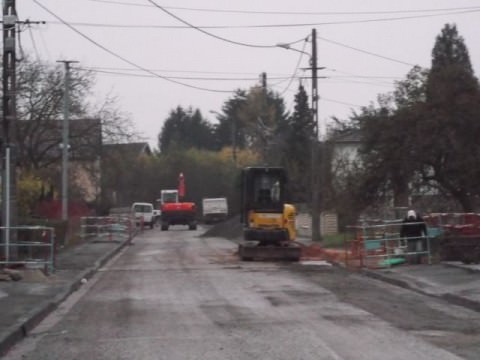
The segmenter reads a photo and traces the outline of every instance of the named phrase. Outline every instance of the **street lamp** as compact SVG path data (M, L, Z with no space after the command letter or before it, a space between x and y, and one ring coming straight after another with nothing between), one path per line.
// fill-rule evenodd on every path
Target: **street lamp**
M62 142L61 146L62 152L62 211L61 216L64 221L68 220L68 161L69 139L69 111L70 101L69 97L70 81L70 64L79 62L78 61L64 60L59 60L58 63L63 63L65 68L64 89L63 109L64 117L63 121L62 138Z

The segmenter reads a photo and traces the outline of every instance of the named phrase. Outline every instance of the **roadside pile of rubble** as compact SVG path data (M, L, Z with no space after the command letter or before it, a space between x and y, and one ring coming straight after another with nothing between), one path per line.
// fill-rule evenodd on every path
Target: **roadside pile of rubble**
M238 239L243 237L243 225L240 221L240 216L235 216L222 222L216 224L211 227L205 233L200 236L205 237L223 237L229 239Z
M0 281L18 281L22 279L23 277L21 272L17 270L9 269L5 269L0 269Z

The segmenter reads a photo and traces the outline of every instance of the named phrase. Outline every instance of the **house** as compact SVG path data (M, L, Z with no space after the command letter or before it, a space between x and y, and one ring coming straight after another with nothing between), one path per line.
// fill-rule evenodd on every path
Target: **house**
M362 135L360 130L353 129L333 137L329 142L332 144L332 160L331 166L333 174L338 176L344 174L353 168L354 164L359 164L359 150L362 144Z
M104 199L111 199L121 201L125 200L119 196L123 174L115 169L122 169L122 164L128 163L128 159L136 159L141 156L152 156L152 151L147 142L140 142L117 144L104 144L102 121L97 118L84 118L69 120L68 182L69 212L70 206L75 203L83 208L94 207L98 210L104 208ZM16 160L20 169L34 172L42 180L44 191L41 197L43 206L52 217L60 217L60 212L54 209L53 203L59 203L62 191L62 176L63 162L62 153L64 120L36 119L38 120L18 120L16 131L18 142Z
M439 209L451 209L456 207L451 198L439 191L437 187L422 183L421 179L418 175L413 178L408 186L408 194L394 194L391 190L388 194L388 198L384 200L383 205L387 207L383 209L384 214L387 214L387 210L393 214L389 215L396 218L404 216L405 210L409 207L413 207L425 213ZM362 165L359 155L359 151L362 145L362 134L360 130L350 130L331 139L332 149L332 174L336 184L342 186L342 178L350 171L357 167ZM406 205L400 206L395 206L399 201Z

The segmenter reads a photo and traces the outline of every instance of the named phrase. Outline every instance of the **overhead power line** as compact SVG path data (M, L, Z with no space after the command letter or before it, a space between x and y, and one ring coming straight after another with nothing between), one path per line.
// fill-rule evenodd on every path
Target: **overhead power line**
M167 79L201 81L254 81L258 80L258 76L254 77L210 77L176 76L166 76ZM100 74L126 77L149 78L157 78L154 75L142 73L136 73L114 70L103 70L99 68L81 67L75 67L75 69L94 72ZM340 77L330 76L325 78L335 83L363 84L376 86L389 87L393 86L391 82L372 82L357 80L355 76L348 77L346 76ZM269 80L277 80L279 81L271 86L276 86L287 81L289 82L284 89L280 91L280 95L285 94L289 89L294 79L312 79L307 76L298 76L297 74L299 67L299 62L297 64L296 68L292 75L288 76L270 76ZM371 79L369 78L377 79L376 77L372 77L360 76L360 78ZM301 55L299 60L303 57Z
M168 69L163 68L159 69L149 69L150 71L166 73L176 73L222 75L250 75L258 80L258 73L256 72L215 71L209 70L190 70ZM361 75L348 72L333 68L328 67L324 70L336 73L345 74L343 75L330 75L329 78L349 78L372 79L400 80L402 77L395 75ZM93 66L83 67L81 69L94 71L97 70L126 72L131 72L140 71L136 68L128 67L115 67ZM269 78L275 77L289 79L290 74L268 73L270 74Z
M243 77L197 77L189 76L191 77L183 76L164 76L168 79L187 80L212 81L258 81L258 76L249 78ZM149 73L149 74L142 73L142 74L127 72L107 70L103 70L99 69L83 67L76 67L76 69L91 71L97 73L130 77L158 77ZM290 78L285 76L286 77L270 77L270 79L279 80L285 80Z
M159 5L152 0L147 0L156 7L170 16L192 28L209 36L223 41L237 45L250 47L261 48L275 48L277 45L262 45L250 44L236 41L232 40L213 34L202 29L194 25L179 17L163 7Z
M240 25L181 25L169 25L147 24L120 24L98 23L76 22L71 22L72 25L76 26L114 28L133 29L180 29L193 28L200 31L207 29L247 29L270 28L282 28L305 27L340 25L359 24L364 23L397 21L426 18L475 13L480 12L480 7L470 10L446 12L441 13L420 15L395 17L351 20L343 20L323 22L294 23L272 24ZM261 47L271 47L269 46L263 46L234 42L234 43L246 46ZM230 42L232 41L207 32L208 35ZM52 22L47 23L54 24L60 24L57 22Z
M392 10L374 11L276 11L272 10L266 11L244 10L232 9L199 8L185 7L163 6L164 9L204 12L242 14L279 15L326 15L330 16L347 15L370 15L391 14L414 13L436 12L451 11L457 11L479 9L479 6L467 7L439 8L421 9ZM127 6L146 7L153 7L154 5L134 3L133 2L110 0L89 0L87 1L102 3Z
M342 79L328 78L322 83L337 84L343 84L364 85L368 85L386 88L392 88L394 84L392 83L394 82L379 82L365 81L350 79Z
M298 71L300 67L301 61L304 55L306 55L305 48L308 41L308 38L305 40L297 62L296 66L291 76L287 85L286 86L283 91L281 91L280 95L283 95L287 92L291 85L294 79L296 78L297 74Z
M71 25L42 4L37 0L32 0L40 7L60 21L66 26L90 42L104 51L126 63L138 69L162 79L180 85L195 89L200 90L219 93L231 93L234 91L226 90L221 90L205 88L185 83L175 80L169 78L158 74L149 70L142 66L137 64L118 54L107 48L86 35Z
M256 77L256 80L258 80L258 72L237 72L231 71L227 72L223 71L214 71L208 70L210 71L200 70L188 70L166 69L149 69L150 71L159 72L181 73L202 74L230 75L251 75ZM138 68L114 67L108 67L92 66L84 69L93 70L98 70L119 71L138 71ZM286 76L288 75L282 74L274 74L277 76Z
M231 93L232 91L227 90L209 89L196 86L171 79L165 76L163 76L135 63L116 53L94 40L77 29L69 23L57 15L37 0L32 0L38 5L66 26L90 42L104 51L130 65L152 75L177 84L180 85L206 91ZM347 48L373 56L405 65L413 67L415 64L410 63L361 49L319 36L318 39L340 46ZM305 39L303 37L302 39L289 43L290 44L296 43ZM271 46L266 46L269 48L278 48L276 44ZM210 33L200 30L209 35ZM216 37L225 40L224 38L214 36ZM147 0L149 1L155 4L152 0ZM247 45L242 43L238 44ZM163 10L160 6L159 8ZM180 21L184 21L180 19Z
M330 98L326 98L322 96L320 96L320 100L323 101L321 100L325 101L339 104L348 106L359 107L359 108L363 107L362 105L354 104L342 101L336 100Z
M41 58L39 54L39 52L36 43L35 39L32 32L31 26L28 26L28 28L29 34L34 51L36 55L37 61L39 61L40 63Z
M405 65L412 67L416 65L417 64L410 63L400 60L389 57L375 53L358 48L332 40L325 38L326 37L317 36L319 40L321 40L330 43L356 51L363 53L380 58L387 60Z

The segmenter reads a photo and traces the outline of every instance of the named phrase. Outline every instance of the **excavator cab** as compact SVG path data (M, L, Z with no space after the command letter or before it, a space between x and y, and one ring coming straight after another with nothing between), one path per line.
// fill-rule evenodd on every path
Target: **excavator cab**
M256 259L269 260L298 260L300 256L300 248L294 242L296 236L295 227L295 208L286 202L286 188L287 178L285 170L279 167L249 167L242 170L242 199L241 220L244 225L244 241L239 247L239 253L242 260L252 260Z
M279 213L283 212L283 204L285 201L285 189L286 179L284 170L281 168L270 168L250 167L242 170L242 214L246 217L249 211Z

